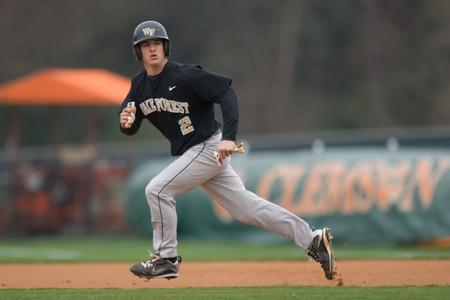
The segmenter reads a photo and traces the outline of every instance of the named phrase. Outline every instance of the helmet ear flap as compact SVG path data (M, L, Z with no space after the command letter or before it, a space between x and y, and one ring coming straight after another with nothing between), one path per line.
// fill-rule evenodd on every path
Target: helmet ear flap
M136 60L140 62L142 59L142 53L140 48L139 45L137 45L132 48L134 56L135 56Z
M166 57L168 57L170 53L169 40L163 40L163 50Z

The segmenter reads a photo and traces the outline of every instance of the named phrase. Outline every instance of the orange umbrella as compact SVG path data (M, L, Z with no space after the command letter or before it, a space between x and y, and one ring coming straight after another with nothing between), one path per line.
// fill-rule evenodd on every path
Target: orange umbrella
M130 79L101 69L46 69L7 83L0 86L0 104L25 106L28 105L63 106L84 105L88 106L111 105L119 105L126 95L130 87Z

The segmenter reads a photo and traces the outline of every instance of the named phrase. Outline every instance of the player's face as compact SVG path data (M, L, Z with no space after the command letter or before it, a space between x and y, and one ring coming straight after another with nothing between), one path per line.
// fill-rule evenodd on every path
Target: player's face
M153 40L148 40L141 43L140 47L142 55L142 60L145 65L153 68L157 68L165 63L166 59L164 52L163 45L163 41L158 39Z

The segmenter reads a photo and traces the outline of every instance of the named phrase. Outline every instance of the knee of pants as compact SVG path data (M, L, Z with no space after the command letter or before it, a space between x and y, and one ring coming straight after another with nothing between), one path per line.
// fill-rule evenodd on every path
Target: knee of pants
M149 183L145 188L145 193L147 201L149 205L150 209L157 208L157 207L160 203L162 201L166 203L170 203L174 201L173 196L167 190L164 184L160 182L156 179L152 179Z

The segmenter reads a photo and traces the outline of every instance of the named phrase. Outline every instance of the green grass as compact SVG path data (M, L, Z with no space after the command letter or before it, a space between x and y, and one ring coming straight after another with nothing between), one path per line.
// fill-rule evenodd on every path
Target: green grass
M25 262L130 262L147 257L147 249L151 249L151 241L140 238L123 238L89 237L85 238L40 238L18 239L0 239L0 263ZM187 261L221 261L240 260L244 261L279 260L290 260L307 259L306 254L291 243L275 244L248 244L230 241L214 242L180 240L178 250L180 255ZM390 246L370 246L334 245L336 259L450 259L450 251L446 249L437 249L409 246L398 247Z
M439 287L435 286L429 286L425 287L384 287L372 288L350 287L285 287L231 288L200 288L178 289L66 289L42 289L20 290L0 290L0 299L30 299L34 300L43 299L47 300L60 299L131 299L135 300L142 299L166 299L170 300L185 299L225 300L234 299L244 300L249 299L306 299L310 300L321 299L331 299L335 300L344 299L394 299L398 300L431 299L436 300L445 299L449 299L450 291L450 286Z

